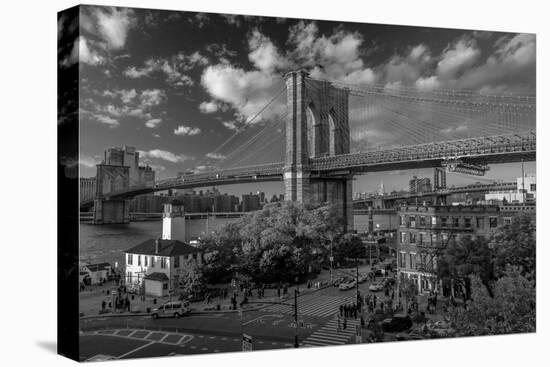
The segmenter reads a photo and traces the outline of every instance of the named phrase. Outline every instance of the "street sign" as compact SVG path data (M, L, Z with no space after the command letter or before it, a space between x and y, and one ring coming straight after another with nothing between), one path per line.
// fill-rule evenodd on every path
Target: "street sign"
M116 296L118 294L116 290L112 290L111 294L114 296Z
M329 261L331 262L335 261L334 260L333 256L330 256Z
M252 351L252 344L253 340L252 337L246 334L243 334L242 339L242 351Z

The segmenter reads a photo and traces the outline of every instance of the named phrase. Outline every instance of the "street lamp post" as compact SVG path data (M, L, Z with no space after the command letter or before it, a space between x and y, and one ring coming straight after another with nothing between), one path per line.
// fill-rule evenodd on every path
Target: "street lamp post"
M298 289L295 289L294 296L294 308L295 328L295 334L294 347L297 348L299 347L298 338L298 308L297 297L299 292Z
M334 236L331 236L330 249L330 259L329 257L330 264L330 282L332 285L333 277L333 259L334 261L333 254L333 244Z

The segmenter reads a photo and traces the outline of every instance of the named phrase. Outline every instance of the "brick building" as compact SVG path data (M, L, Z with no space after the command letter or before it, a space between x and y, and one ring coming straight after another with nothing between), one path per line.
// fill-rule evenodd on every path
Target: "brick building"
M488 237L503 221L499 206L489 206L474 205L470 206L404 206L399 209L399 225L397 233L398 249L397 262L401 277L411 279L418 283L419 292L427 292L440 287L435 275L437 263L436 253L447 245L448 241L452 238L459 240L462 236L470 236L474 238L478 236Z

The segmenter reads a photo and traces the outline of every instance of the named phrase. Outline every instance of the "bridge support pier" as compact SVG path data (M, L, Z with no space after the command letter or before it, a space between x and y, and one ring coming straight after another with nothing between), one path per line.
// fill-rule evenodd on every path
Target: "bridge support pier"
M445 169L439 168L434 168L434 169L433 190L436 191L442 189L446 189L446 173Z
M121 200L109 200L97 199L94 201L93 220L92 224L125 224L130 222L130 204L129 200L119 199Z
M330 82L310 80L306 71L299 70L288 73L285 77L287 89L286 154L286 164L284 172L285 200L295 201L310 205L315 205L327 203L335 206L344 226L344 231L353 231L352 175L347 171L331 174L320 172L311 172L309 161L313 158L332 156L350 153L350 138L348 118L348 102L349 90L334 87Z

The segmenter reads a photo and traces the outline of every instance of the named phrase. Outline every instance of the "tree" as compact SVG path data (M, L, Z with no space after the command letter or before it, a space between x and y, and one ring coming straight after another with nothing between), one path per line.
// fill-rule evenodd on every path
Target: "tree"
M407 310L410 302L412 302L417 294L418 294L418 286L416 282L408 278L404 278L404 279L399 280L399 291L401 295L405 300L406 304L405 305L405 310Z
M524 214L513 217L511 223L500 227L496 231L491 237L489 246L493 249L495 256L494 261L495 271L497 275L501 275L505 273L508 266L512 266L519 267L522 275L533 274L535 277L536 259L536 224L530 216Z
M470 275L474 275L479 276L483 283L487 285L494 277L492 266L492 255L487 240L481 237L474 239L467 237L463 237L459 240L452 240L443 250L437 258L437 274L440 279L445 280L450 280L453 284L457 284L463 288L465 299L469 298L470 292Z
M295 202L279 202L265 205L261 210L249 214L243 217L237 222L223 227L205 240L204 248L206 261L204 269L206 277L210 281L223 279L235 270L258 282L284 281L293 282L296 277L301 278L307 275L308 264L316 258L321 250L326 248L327 233L337 233L339 222L331 206L311 207Z
M233 277L236 264L238 264L238 260L242 251L241 246L241 239L240 235L241 221L229 223L217 231L207 236L204 240L201 245L204 255L203 272L205 281L211 284L222 283L226 283Z
M205 287L205 282L202 270L202 268L199 264L196 259L189 259L184 262L182 271L180 279L180 285L184 293L189 294L193 294L200 293Z
M342 236L338 241L335 247L334 252L335 256L338 260L336 261L341 261L345 259L356 259L365 257L365 247L360 237L354 234L349 233Z
M491 285L491 291L486 287L478 276L471 275L471 286L472 292L471 299L467 301L466 308L451 308L450 312L451 324L457 336L489 335L500 334L532 332L536 331L536 289L534 280L523 276L518 268L508 267L503 276Z

